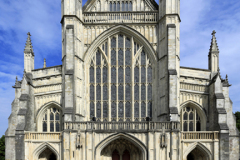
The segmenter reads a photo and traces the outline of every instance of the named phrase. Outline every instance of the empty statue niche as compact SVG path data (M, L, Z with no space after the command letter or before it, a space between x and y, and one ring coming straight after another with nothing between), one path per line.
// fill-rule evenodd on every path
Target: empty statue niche
M38 159L41 160L57 160L56 155L48 148L47 148L40 154Z

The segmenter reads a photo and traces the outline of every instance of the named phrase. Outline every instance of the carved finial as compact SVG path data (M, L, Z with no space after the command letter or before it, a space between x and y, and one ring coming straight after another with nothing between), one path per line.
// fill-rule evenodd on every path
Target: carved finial
M226 73L226 80L228 83L228 75Z
M217 31L213 30L212 35L215 36L216 32Z
M46 68L46 59L44 57L44 63L43 68Z
M220 75L220 68L218 66L218 70L217 70Z
M26 53L32 53L33 56L34 54L31 40L31 36L30 32L27 33L28 37L26 43L26 45L24 51Z
M16 75L16 82L18 82L18 77Z
M212 33L212 37L210 49L210 53L219 52L219 47L218 49L217 41L215 35L216 35L216 31L214 30Z

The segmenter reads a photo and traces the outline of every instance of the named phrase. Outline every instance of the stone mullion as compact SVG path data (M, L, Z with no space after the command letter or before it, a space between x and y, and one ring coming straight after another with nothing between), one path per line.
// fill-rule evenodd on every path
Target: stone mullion
M47 132L50 132L50 113L48 108L47 111Z
M116 46L115 51L116 49L116 56L115 54L116 58L115 56L116 60L116 78L115 76L116 80L116 106L117 114L118 112L118 107L119 103L118 96L118 85L119 87L118 80L118 71L119 67L118 62L118 36L116 36ZM118 118L118 114L117 115Z
M96 64L96 54L95 52L94 65L94 117L97 117L97 109L96 104L97 106L96 93L97 84L96 81L96 67L97 69Z
M111 50L110 45L111 47L111 41L109 37L108 40L108 46L105 47L108 47L107 53L108 57L108 62L110 62L106 65L108 65L108 78L107 76L108 82L108 120L111 121Z
M142 121L141 110L141 102L142 104L141 97L141 90L142 86L141 81L141 67L142 69L141 62L141 54L139 54L139 117L140 121Z
M147 112L148 112L147 108L149 107L147 107L148 101L147 103L148 97L148 93L147 95L148 91L147 93L148 89L148 85L147 80L148 76L147 78L147 54L145 54L145 63L146 65L144 66L145 68L145 109L146 113L145 111L145 117L147 117Z
M134 109L134 62L133 64L134 60L134 41L132 36L131 39L131 56L132 54L131 59L131 77L130 75L131 79L131 92L132 92L131 96L131 100L132 104L131 103L132 108L131 113L132 111L131 118L133 122L134 120L134 112L135 114Z
M126 109L125 106L126 102L125 97L126 95L125 90L126 86L125 79L125 63L126 61L125 56L126 58L125 53L126 53L125 42L126 37L124 34L123 39L123 76L124 74L123 79L123 121L125 121L126 115L125 117L126 112L125 114Z

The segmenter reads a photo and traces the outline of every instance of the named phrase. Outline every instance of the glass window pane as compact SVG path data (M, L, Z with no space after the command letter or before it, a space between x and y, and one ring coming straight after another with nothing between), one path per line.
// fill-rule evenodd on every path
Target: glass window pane
M97 118L101 118L101 103L99 102L97 102Z
M123 48L123 35L120 34L118 37L118 48Z
M111 40L111 48L116 48L116 38L114 36Z
M128 48L125 52L125 65L131 65L131 52Z
M131 100L131 87L128 83L125 88L125 99L127 100Z
M144 118L146 117L146 106L145 102L142 102L141 105L141 117Z
M111 116L112 118L116 118L116 104L117 103L113 102L111 104Z
M134 116L135 118L139 118L139 103L137 102L135 102L134 107Z
M121 101L118 105L118 117L123 117L123 103Z
M90 102L90 118L95 117L94 114L95 114L94 111L95 113L94 109L95 111L94 103L92 102Z
M126 118L127 117L131 117L131 106L130 102L127 102L125 105L126 110L125 113Z
M116 52L117 51L113 50L111 52L111 65L116 65Z
M152 83L152 69L153 68L149 67L148 67L147 71L148 69L148 75L147 73L148 79L148 83Z
M119 66L123 66L123 50L121 48L118 52L118 64Z
M102 86L98 85L97 84L96 91L97 100L101 100L101 87Z
M121 100L119 101L123 100L123 94L124 90L123 92L123 86L121 85L119 85L118 90L118 100Z
M144 51L142 51L141 56L141 65L146 65L146 56Z
M112 11L112 2L110 2L110 6L108 7L110 7L110 11Z
M97 50L96 57L96 65L101 65L101 53L98 51Z
M125 83L131 83L131 71L130 67L126 67L125 72Z
M141 99L142 101L146 100L146 88L144 84L142 85L141 86Z
M101 68L99 67L97 68L96 69L96 81L97 83L101 83Z
M134 82L137 83L139 82L139 67L135 67L134 70Z
M150 117L151 119L152 115L152 102L148 102L148 117Z
M53 108L53 112L55 113L56 112L56 108Z
M59 114L57 113L56 115L56 119L54 120L59 120Z
M104 85L103 88L103 100L108 100L108 89L107 85Z
M47 120L47 114L45 114L45 120Z
M185 111L183 118L183 120L188 120L188 115Z
M189 120L193 120L193 114L192 111L189 115Z
M60 126L58 122L56 122L56 132L59 132L60 130Z
M90 67L90 83L94 83L94 67L92 67L94 66Z
M198 120L196 127L196 130L199 131L201 131L201 124Z
M116 87L117 86L113 85L111 87L111 98L112 100L116 100Z
M146 71L145 67L141 67L141 83L146 83Z
M127 37L125 40L125 48L131 48L131 42L130 38Z
M148 87L148 100L152 100L152 85L149 84Z
M120 67L118 69L118 83L123 83L123 79L124 77L123 73L123 69L124 68Z
M184 122L183 126L184 130L184 131L188 131L187 127L188 128L187 126L187 122Z
M117 11L120 11L120 2L118 0L117 5Z
M126 8L125 6L127 12L128 10L129 12L128 8L128 2L126 2Z
M43 122L43 132L47 132L47 123L45 122Z
M134 98L135 102L137 100L139 100L139 86L136 84L134 87Z
M94 100L94 94L95 90L94 92L94 86L92 84L90 87L90 100Z
M107 82L108 75L108 71L107 67L103 67L103 83L107 83L108 81Z
M116 69L117 68L113 67L111 69L111 83L116 83Z
M107 118L108 116L108 103L107 102L103 102L103 118Z
M125 11L125 6L123 1L122 4L122 11Z
M54 123L52 122L50 122L50 132L54 132Z
M190 121L189 126L189 131L193 131L193 123L194 122Z
M54 114L52 112L50 115L50 120L54 120Z
M132 11L132 2L130 2L129 5L129 11Z
M105 46L105 53L107 57L108 55L108 43L106 41Z

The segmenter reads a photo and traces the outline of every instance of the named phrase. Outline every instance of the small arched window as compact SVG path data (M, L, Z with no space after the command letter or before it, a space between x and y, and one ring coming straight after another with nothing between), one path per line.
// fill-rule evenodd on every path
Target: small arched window
M42 123L42 131L45 132L59 132L60 130L60 117L61 113L59 109L55 108L48 108L43 116Z
M181 119L182 125L182 131L201 131L201 119L198 112L197 113L197 109L193 107L189 106L182 108L181 118L183 119Z

